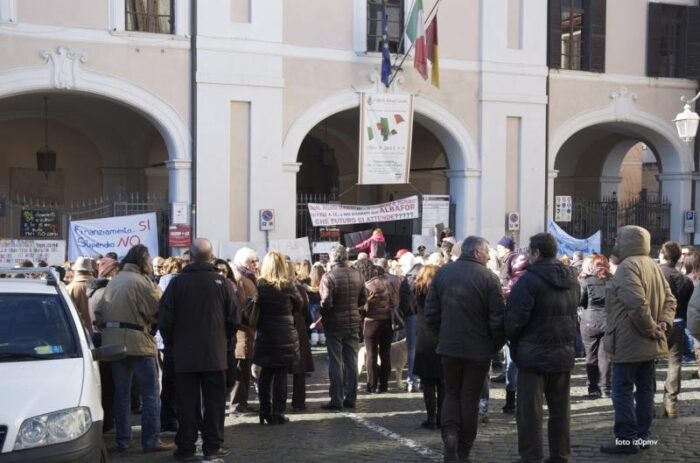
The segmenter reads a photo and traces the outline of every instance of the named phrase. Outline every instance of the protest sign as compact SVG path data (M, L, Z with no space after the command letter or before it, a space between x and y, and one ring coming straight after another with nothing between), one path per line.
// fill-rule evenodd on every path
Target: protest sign
M558 245L558 256L566 255L571 257L575 251L582 251L585 255L589 255L593 253L600 253L601 249L601 234L600 230L589 237L584 239L577 239L572 237L557 225L554 221L550 220L548 229L549 233L553 235L557 241Z
M423 195L422 200L422 235L428 236L435 234L435 226L442 223L444 227L448 227L450 222L450 195Z
M300 262L304 260L311 260L310 244L307 236L302 238L285 240L270 240L269 247L270 250L278 251L284 255L289 257L294 262Z
M73 260L81 256L93 257L104 255L109 252L115 252L119 259L123 258L132 246L139 244L145 245L153 256L158 255L158 230L156 213L145 214L76 221L72 221L69 226L69 248L68 253L69 259Z
M0 239L0 267L15 267L25 260L29 260L36 265L40 261L44 261L51 265L63 265L66 255L66 240L26 240Z
M406 94L395 94L391 93L373 94L363 93L361 97L360 112L360 140L359 173L358 184L404 184L409 182L411 147L413 120L413 96Z
M220 258L233 260L237 251L244 247L252 248L256 253L259 259L262 260L266 253L265 243L261 242L237 241L222 241L213 249L217 250L216 255Z
M419 217L418 199L417 195L377 205L352 205L309 203L308 207L313 226L323 226L386 222L407 219L413 219Z
M329 254L333 246L341 244L339 242L329 241L322 242L312 242L312 254Z
M54 210L52 211L44 211L29 209L22 209L20 219L20 236L30 238L43 238L47 239L61 237L58 212Z

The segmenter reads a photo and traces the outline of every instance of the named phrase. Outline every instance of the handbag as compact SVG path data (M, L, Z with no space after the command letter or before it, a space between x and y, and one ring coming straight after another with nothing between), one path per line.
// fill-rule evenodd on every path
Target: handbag
M249 297L243 310L243 318L244 316L243 324L252 328L256 328L258 324L259 320L260 313L260 309L257 298L257 294L252 297Z

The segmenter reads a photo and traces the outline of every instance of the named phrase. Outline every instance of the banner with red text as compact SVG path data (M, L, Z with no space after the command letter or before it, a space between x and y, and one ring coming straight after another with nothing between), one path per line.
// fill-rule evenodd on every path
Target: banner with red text
M376 205L350 205L309 203L308 207L313 226L345 225L352 224L373 223L412 219L419 217L418 196L412 196L407 198Z
M158 230L156 213L145 214L76 221L71 221L69 227L69 242L68 257L72 261L81 256L90 257L104 256L107 252L115 252L120 260L124 257L131 247L138 244L142 244L146 246L152 256L157 256L159 251L158 242Z

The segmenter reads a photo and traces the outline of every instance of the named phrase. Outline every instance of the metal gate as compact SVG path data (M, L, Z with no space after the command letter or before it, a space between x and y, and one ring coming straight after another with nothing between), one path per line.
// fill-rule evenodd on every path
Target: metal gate
M75 220L95 219L153 212L157 213L159 246L158 254L166 256L169 220L168 200L151 194L144 196L135 193L128 195L111 198L103 197L77 201L66 204L57 204L26 197L19 197L12 200L5 200L2 214L0 214L0 238L25 239L20 232L20 217L22 210L29 209L40 211L56 211L59 217L60 225L60 234L56 239L68 240L68 228L70 221Z
M640 226L648 230L651 236L651 242L652 248L661 246L664 242L670 239L671 204L665 199L641 196L628 201L618 201L614 198L604 199L600 201L577 200L572 205L572 222L558 222L559 226L572 236L579 238L584 238L590 236L599 230L601 231L601 252L609 256L613 248L618 228L627 225L635 225Z

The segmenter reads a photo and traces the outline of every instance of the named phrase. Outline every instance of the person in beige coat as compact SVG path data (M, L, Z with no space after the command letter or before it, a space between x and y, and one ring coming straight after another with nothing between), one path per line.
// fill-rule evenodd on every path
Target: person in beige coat
M613 254L618 257L620 262L614 277L610 279L606 291L607 322L604 343L612 361L612 397L614 412L614 425L615 443L600 447L603 453L633 454L650 447L650 429L653 413L655 359L668 356L667 334L673 323L676 306L676 301L660 268L650 257L650 234L646 229L636 226L626 226L619 229Z
M231 405L236 413L245 413L253 411L248 403L249 390L251 379L251 371L255 337L255 329L241 324L236 333L235 359L236 363L236 380L232 392L233 396ZM237 288L237 293L242 307L245 307L248 300L257 294L257 288L256 284L257 278L256 274L259 261L258 257L253 249L245 247L238 250L234 257L233 270Z
M106 287L102 299L95 310L96 323L101 331L103 345L120 344L126 346L127 358L111 363L115 389L114 412L115 417L117 446L119 451L124 451L131 446L130 403L131 380L134 375L138 378L142 397L141 438L144 453L172 450L174 445L160 442L160 416L159 385L157 363L157 346L151 331L152 324L156 322L161 292L150 278L152 271L148 249L142 245L137 245L131 248L121 263L121 270Z
M94 331L89 306L88 289L88 285L94 278L94 269L92 259L85 257L78 257L73 266L73 270L75 275L70 284L66 285L66 289L71 298L76 309L85 328L91 335Z

